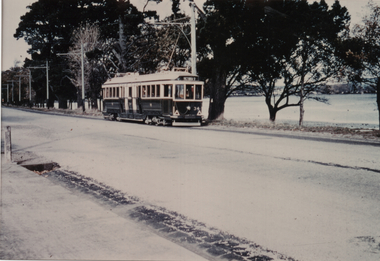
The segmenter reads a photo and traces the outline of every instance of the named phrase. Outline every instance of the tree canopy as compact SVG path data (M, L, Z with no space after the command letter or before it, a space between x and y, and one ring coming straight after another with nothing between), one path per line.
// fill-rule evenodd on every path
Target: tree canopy
M139 34L140 30L139 26L144 20L145 15L128 1L108 0L39 0L28 7L30 11L22 16L14 37L18 39L23 38L30 46L28 51L33 59L25 61L25 67L40 65L48 59L51 69L50 86L56 96L63 97L64 99L73 98L73 86L70 81L66 81L67 72L65 71L68 67L64 57L57 57L57 53L67 53L73 44L71 41L73 31L78 28L83 24L88 23L98 26L100 33L100 39L106 39L110 42L114 39L113 45L120 37L119 31L121 22L124 26L122 32L126 37ZM40 73L32 72L36 90L39 96L44 95L37 90L43 86L47 85L38 79L43 78ZM154 15L153 12L148 15ZM113 59L117 59L114 55ZM115 64L119 64L116 60Z
M200 73L207 79L210 98L209 120L213 120L223 116L225 99L235 90L249 87L264 95L270 114L270 119L274 121L277 111L290 106L299 106L306 97L317 88L318 83L325 81L336 72L339 62L335 55L336 48L335 43L348 24L349 18L346 8L340 6L337 0L330 10L324 0L310 4L306 1L284 0L263 0L253 1L233 0L225 1L207 0L204 7L208 22L199 21L200 53ZM290 103L290 97L295 95L301 97L297 103ZM284 86L281 90L277 85L281 79ZM301 95L301 85L304 93Z
M355 25L351 37L347 37L342 44L344 46L343 51L341 54L344 58L349 69L347 70L349 79L355 83L360 84L365 84L371 87L377 94L377 102L379 114L379 127L380 125L380 49L380 6L375 4L373 1L369 1L368 6L369 14L363 17L363 23Z

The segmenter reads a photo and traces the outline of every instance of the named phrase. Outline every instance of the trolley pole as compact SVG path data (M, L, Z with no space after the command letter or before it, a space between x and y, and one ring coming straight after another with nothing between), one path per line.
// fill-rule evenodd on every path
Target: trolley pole
M180 27L180 29L183 34L191 47L191 60L192 74L197 75L196 60L197 62L196 53L196 27L195 14L195 10L196 8L198 12L201 12L199 8L198 8L193 0L189 0L190 2L191 13L190 22L175 22L184 19L182 18L168 22L158 22L154 24L159 25L178 25L176 26L185 25L190 25L191 29L191 41L189 41L189 40L184 32Z

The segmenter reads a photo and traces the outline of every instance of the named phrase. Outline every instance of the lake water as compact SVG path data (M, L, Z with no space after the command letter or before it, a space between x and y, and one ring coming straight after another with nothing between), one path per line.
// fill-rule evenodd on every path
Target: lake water
M379 129L379 117L376 100L376 94L348 94L346 95L319 95L319 97L324 97L329 99L328 104L323 103L312 100L305 101L304 105L305 109L304 120L304 125L325 125L346 127L355 128L370 128ZM235 96L227 99L225 106L225 112L224 117L229 120L246 121L258 120L269 121L269 113L263 96L254 97L252 96ZM278 112L276 118L276 123L283 123L298 124L299 118L299 107L288 107ZM207 119L209 104L209 99L205 98L203 104L203 114Z

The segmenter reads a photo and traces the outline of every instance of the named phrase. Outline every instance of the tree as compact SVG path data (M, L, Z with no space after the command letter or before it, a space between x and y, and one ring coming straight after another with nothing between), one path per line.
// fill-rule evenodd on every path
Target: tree
M84 92L89 94L88 96L92 101L92 106L97 108L97 102L96 104L97 94L101 90L101 85L108 77L105 69L103 69L103 63L101 63L100 55L104 53L105 47L104 42L100 38L99 26L86 24L74 30L72 39L73 45L69 50L68 57L71 75L75 77L68 77L77 89L77 98L78 106L84 106L82 99L82 88L84 88ZM82 62L83 64L83 72L84 76L83 80L84 86L82 86Z
M200 52L199 74L206 79L206 89L210 95L209 121L223 117L225 101L234 90L246 88L254 89L263 94L270 114L270 119L274 121L279 110L291 106L300 106L306 98L310 98L310 94L318 89L318 85L333 75L337 70L339 63L335 55L335 42L340 34L344 31L349 19L346 9L341 7L337 1L330 11L324 0L310 4L305 1L286 0L250 1L244 1L234 0L224 1L208 0L204 6L207 22L198 22ZM298 100L295 104L289 99L293 96L298 96ZM281 80L285 83L283 89L276 84Z
M206 79L206 91L210 96L209 114L208 119L213 120L223 118L225 102L237 80L242 77L243 72L241 65L243 60L256 58L247 56L245 45L246 42L245 33L249 31L260 32L260 26L261 20L264 16L264 0L254 1L232 0L221 1L213 0L209 0L204 3L204 9L207 20L198 20L198 42L197 44L199 53L198 57L199 61L199 73L202 78ZM257 38L251 40L256 42Z
M282 3L276 3L270 7L278 12L265 17L263 24L266 28L263 43L259 48L261 57L258 64L248 64L248 76L248 80L257 83L258 91L264 95L269 112L269 119L274 122L278 111L288 107L300 106L300 117L299 124L302 125L304 112L303 103L306 99L316 99L320 101L324 100L310 95L316 92L330 78L338 74L343 64L336 53L340 35L344 33L348 25L349 17L346 8L340 6L337 0L330 10L324 0L317 3L309 4L305 1L286 1ZM283 81L283 86L275 86L279 81ZM291 99L292 95L299 99Z
M70 41L73 30L77 28L83 23L95 24L99 26L100 34L100 39L119 39L119 22L122 21L124 25L123 29L126 36L139 33L139 25L144 21L144 15L135 8L129 1L109 0L39 0L28 7L30 11L21 17L21 21L14 35L16 39L24 38L27 43L31 46L28 52L32 55L32 60L25 60L26 66L37 66L43 64L48 58L51 70L50 84L56 95L67 98L72 96L72 86L66 79L71 76L65 72L67 65L64 58L55 56L58 53L67 53L71 45ZM33 79L41 78L36 70L33 74ZM44 98L44 93L37 91L37 95Z
M377 103L379 114L379 130L380 128L380 6L375 4L373 1L369 1L368 6L371 13L363 18L363 24L354 25L353 33L353 37L346 42L350 49L346 53L346 57L352 73L350 79L355 82L364 83L369 85L376 90L377 96Z

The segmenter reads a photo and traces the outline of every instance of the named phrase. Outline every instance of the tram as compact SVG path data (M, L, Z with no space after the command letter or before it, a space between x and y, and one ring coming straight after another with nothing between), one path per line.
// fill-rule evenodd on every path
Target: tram
M164 71L152 74L142 75L138 73L126 73L113 78L109 80L102 85L103 101L103 109L102 113L105 119L118 120L118 121L125 120L144 121L145 123L159 125L186 126L200 126L203 120L202 111L202 103L204 92L204 83L198 79L198 76L190 73L185 68L175 68L170 71Z

